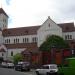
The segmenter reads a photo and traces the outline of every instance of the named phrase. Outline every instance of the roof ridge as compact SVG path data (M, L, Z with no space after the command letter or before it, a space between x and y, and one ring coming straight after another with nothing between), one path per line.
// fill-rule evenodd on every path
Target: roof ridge
M67 22L65 23L57 23L60 24L74 24L74 22Z
M2 13L6 15L8 18L8 16L4 10L2 9L4 8L0 8L0 13Z
M40 27L42 25L37 25L39 26L33 26L21 27L9 28L6 30L12 29L16 29L27 28L36 27Z

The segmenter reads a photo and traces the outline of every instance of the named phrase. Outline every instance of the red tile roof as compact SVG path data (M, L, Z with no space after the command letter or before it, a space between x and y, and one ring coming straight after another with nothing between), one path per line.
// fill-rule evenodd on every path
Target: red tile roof
M0 14L2 14L2 13L8 17L8 16L2 8L0 8Z
M34 52L38 51L37 43L21 43L17 44L6 44L4 45L8 48L6 49L13 49L22 48L26 48L26 50L28 50L32 52Z
M39 26L33 26L29 27L24 27L16 28L4 29L2 33L3 33L3 36L17 36L28 35L32 35L37 34L37 30L41 27Z
M2 48L1 47L0 52L7 52Z
M33 26L29 27L24 27L16 28L4 29L2 33L3 33L3 36L16 36L29 35L33 35L37 34L37 30L41 27L39 26ZM57 25L61 27L63 32L70 32L75 31L74 23L62 23Z
M62 29L63 32L71 32L75 31L74 23L60 23L62 24L58 24Z

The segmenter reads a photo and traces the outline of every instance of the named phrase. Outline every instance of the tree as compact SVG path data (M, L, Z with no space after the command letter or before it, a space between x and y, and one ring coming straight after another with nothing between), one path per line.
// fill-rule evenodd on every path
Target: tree
M52 35L48 37L47 37L46 41L38 48L42 51L47 51L51 50L52 47L55 47L59 49L69 48L69 43L68 45L67 41L66 41L61 37L56 35Z
M21 53L17 53L17 54L13 56L13 59L15 64L19 61L23 60L23 57Z

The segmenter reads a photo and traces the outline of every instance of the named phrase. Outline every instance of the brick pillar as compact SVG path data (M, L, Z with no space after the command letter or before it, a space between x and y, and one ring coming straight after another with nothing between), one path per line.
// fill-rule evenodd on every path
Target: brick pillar
M56 48L52 48L51 51L51 64L54 64L55 62L55 58Z

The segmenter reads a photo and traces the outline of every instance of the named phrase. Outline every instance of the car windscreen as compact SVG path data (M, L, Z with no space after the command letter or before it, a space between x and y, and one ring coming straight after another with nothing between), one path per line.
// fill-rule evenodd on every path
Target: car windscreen
M41 68L45 69L49 69L49 66L44 66Z
M51 65L50 68L52 69L56 69L58 67L54 65Z

